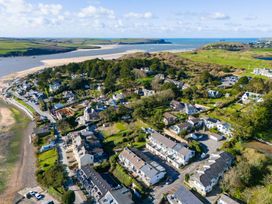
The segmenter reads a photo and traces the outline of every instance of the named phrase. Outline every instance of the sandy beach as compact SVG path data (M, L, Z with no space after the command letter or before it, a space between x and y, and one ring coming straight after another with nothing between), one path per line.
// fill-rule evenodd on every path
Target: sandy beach
M46 68L64 65L71 63L79 63L87 60L96 59L96 58L108 60L115 59L122 57L124 55L133 53L138 52L142 52L142 50L130 50L130 51L118 53L101 55L90 56L78 57L70 58L56 59L42 60L44 61L40 61L44 64L41 66L30 68L23 71L17 72L15 72L6 76L0 78L0 91L1 93L4 89L9 88L11 82L16 79L21 78L38 71ZM108 45L106 46L102 46L102 49L112 49L119 45Z

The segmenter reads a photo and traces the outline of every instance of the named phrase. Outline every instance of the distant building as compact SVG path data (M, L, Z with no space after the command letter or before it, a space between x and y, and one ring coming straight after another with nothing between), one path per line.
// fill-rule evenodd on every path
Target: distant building
M263 99L261 94L251 92L248 92L244 93L244 94L241 99L243 104L247 104L251 102L258 102L256 103L261 102L263 102Z
M179 186L181 187L173 194L168 195L167 198L168 202L171 204L203 204L193 193L183 186Z
M220 152L222 153L212 154L209 159L209 160L202 165L194 172L192 176L190 176L189 184L191 188L195 188L198 192L204 196L211 191L212 191L213 187L218 183L220 178L224 175L224 172L228 170L230 167L233 161L233 156L230 154L226 152Z
M219 120L212 118L206 117L205 119L204 117L204 122L207 129L214 129L214 128L218 130L221 133L227 136L232 136L232 130L233 130L230 124L228 123L223 122L223 123Z
M100 119L98 111L97 111L94 109L90 107L86 107L84 111L83 116L81 116L78 118L77 119L78 123L81 125L85 125L91 122L94 122L99 120Z
M83 186L88 194L89 197L93 197L97 203L102 204L133 204L131 192L126 188L122 186L118 185L114 185L105 180L102 176L91 167L89 166L85 166L81 168L83 169L78 169L76 173L77 178L78 180Z
M58 90L59 90L60 86L61 88L61 83L59 82L54 82L54 83L49 85L49 92L54 92Z
M235 76L231 75L233 76L227 76L221 79L221 83L223 83L218 87L226 88L231 87L237 83L239 79L239 77Z
M181 134L182 133L187 133L192 131L193 127L193 125L192 124L188 122L185 122L183 123L171 126L171 127L168 129L172 132L177 135Z
M162 135L157 132L154 132L149 136L148 141L146 145L146 148L153 153L159 156L177 168L181 167L182 165L186 165L192 157L194 157L195 153L194 151L189 149L185 143L180 143L172 140Z
M119 159L121 163L121 165L125 167L126 169L139 177L145 184L149 186L153 185L157 183L164 177L166 173L164 168L156 162L149 159L144 155L135 149L125 148L119 155Z
M172 83L178 88L182 88L184 84L183 82L171 79L167 78L168 79L165 79L164 83Z
M170 106L173 110L178 111L180 111L184 109L184 104L183 104L178 101L172 100L170 104Z
M253 73L257 75L265 76L271 78L272 78L272 69L266 68L257 68L255 69L254 69Z

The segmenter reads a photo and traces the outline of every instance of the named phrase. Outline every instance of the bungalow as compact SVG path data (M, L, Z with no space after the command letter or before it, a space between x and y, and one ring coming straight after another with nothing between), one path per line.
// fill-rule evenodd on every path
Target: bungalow
M179 168L180 166L188 164L189 160L193 157L194 157L195 153L194 151L189 149L185 143L180 143L176 141L174 141L162 135L157 132L153 132L149 137L146 146L147 149L154 154L159 156L174 166L174 167Z
M119 155L119 160L122 166L123 166L134 175L138 177L148 186L149 186L153 185L157 183L165 176L166 172L164 168L156 162L151 160L148 158L142 153L135 149L130 148L126 147Z
M247 104L253 101L254 102L258 102L256 103L261 102L263 102L263 99L261 94L251 92L248 92L244 93L244 94L241 99L243 104Z
M178 118L170 113L167 112L163 114L163 121L165 125L171 125L175 123L176 123L177 119Z
M113 182L109 182L105 179L97 172L91 167L89 166L85 166L81 168L83 169L78 169L76 172L76 176L78 180L82 185L85 189L89 197L93 197L95 199L96 203L103 204L108 204L112 203L117 204L133 204L131 192L128 189L121 185L117 185Z
M196 106L195 106L191 104L184 103L184 109L181 111L187 114L188 115L192 115L198 113L199 111Z
M219 120L212 118L206 117L205 119L204 117L204 122L207 129L212 129L216 128L219 132L227 136L232 136L232 128L230 124L228 123L223 122L223 123Z
M222 194L219 199L218 198L217 204L238 204L240 203L234 200L228 196L224 194Z
M193 193L183 186L179 186L181 187L173 194L169 194L167 197L168 202L171 204L203 204Z
M217 128L217 125L221 122L219 120L212 118L206 117L205 119L204 117L204 122L205 126L209 129Z
M197 192L198 192L204 196L208 193L212 191L213 187L218 183L220 178L223 176L224 172L228 170L230 167L233 161L233 156L230 154L226 152L221 152L216 154L212 154L207 162L206 162L197 169L190 178L188 182L191 188L195 188Z
M189 122L186 122L181 124L175 125L170 127L169 130L177 135L178 135L182 133L187 133L192 131L193 127Z
M94 122L99 120L100 119L99 114L96 110L90 107L86 107L84 111L83 116L79 116L81 117L77 118L77 122L81 125L85 125L91 122Z

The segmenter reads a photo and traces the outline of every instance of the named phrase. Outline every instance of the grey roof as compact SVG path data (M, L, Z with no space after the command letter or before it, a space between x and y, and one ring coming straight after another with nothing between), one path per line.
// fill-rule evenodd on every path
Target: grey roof
M178 200L183 204L202 204L202 202L190 191L183 186L181 186L174 195L174 197Z
M152 178L159 173L159 171L149 164L144 164L146 165L142 166L140 170L145 173L144 174L144 175L149 178Z
M132 196L130 192L127 188L123 187L124 188L121 188L117 190L111 191L111 193L115 200L116 200L118 204L132 204L134 203L131 198L131 196Z
M173 149L181 155L185 156L191 151L193 150L191 150L187 147L185 143L178 143Z
M224 169L230 166L232 161L233 161L233 156L230 154L226 152L222 152L218 155L220 155L220 157L216 159L215 158L215 162L209 165L211 167L205 170L204 169L204 174L200 174L198 179L202 184L204 186L209 186L212 179L217 177Z
M165 146L169 148L173 148L176 144L177 143L168 138L164 136L157 132L155 132L151 134L151 137L158 142Z
M103 197L108 191L109 191L113 188L104 180L100 174L96 172L93 168L88 166L85 166L80 169L84 172L84 173L87 178L101 191Z

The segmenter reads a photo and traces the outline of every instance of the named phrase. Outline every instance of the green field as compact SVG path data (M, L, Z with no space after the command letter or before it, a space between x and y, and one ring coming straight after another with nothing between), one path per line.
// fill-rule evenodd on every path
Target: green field
M16 101L25 107L33 114L37 113L36 112L33 108L34 107L32 107L22 100L18 98L14 98Z
M56 149L51 149L51 150L44 152L38 155L38 163L41 168L46 171L48 169L54 165L55 165L55 164L58 159L58 154Z
M264 60L257 59L253 56L267 56L272 55L271 49L252 49L254 50L244 51L234 51L236 52L221 50L200 50L196 52L188 52L180 53L179 56L189 59L196 62L213 63L211 64L226 65L231 66L237 68L242 68L246 69L246 73L248 76L252 72L254 68L272 68L272 62Z

